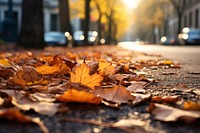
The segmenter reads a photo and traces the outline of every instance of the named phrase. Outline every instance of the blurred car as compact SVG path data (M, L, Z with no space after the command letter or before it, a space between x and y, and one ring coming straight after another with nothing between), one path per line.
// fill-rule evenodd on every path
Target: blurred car
M70 34L68 33L70 32L61 33L63 32L48 32L46 33L45 34L44 39L46 44L48 45L52 45L65 46L69 46L70 48L72 38Z
M75 32L74 32L73 36L75 45L82 45L85 43L83 42L85 38L84 33L83 31L77 31ZM88 34L88 40L89 44L94 45L95 44L97 40L98 34L96 31L89 31Z
M177 37L173 37L169 38L170 37L163 36L163 38L162 36L160 40L161 44L166 45L179 45L180 43L178 38Z
M161 44L166 45L170 45L170 39L168 37L164 36L163 37L162 36L160 40Z
M189 44L187 45L195 45L200 44L200 30L198 29L194 29L185 27L184 29L183 27L182 33L178 35L178 37L180 41L181 44L185 45Z

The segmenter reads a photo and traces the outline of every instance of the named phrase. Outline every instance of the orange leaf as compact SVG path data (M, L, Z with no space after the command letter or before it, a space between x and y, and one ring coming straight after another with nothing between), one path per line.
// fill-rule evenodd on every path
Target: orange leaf
M79 66L76 66L75 69L75 73L71 72L70 71L71 78L71 82L76 83L80 83L86 86L92 88L90 89L95 89L95 86L100 86L100 83L103 79L104 78L100 75L96 73L92 75L88 74L90 73L90 69L86 64L85 62L83 63Z
M114 66L112 66L112 64L105 61L101 61L99 62L99 66L98 70L101 75L108 75L115 74L116 71L115 70Z
M0 65L2 66L6 66L4 67L8 66L12 66L11 65L8 60L4 58L5 59L0 59Z
M36 68L36 71L41 74L45 75L49 75L57 73L64 73L65 75L65 72L69 72L70 70L70 68L65 64L60 64L58 65L51 66L45 65L43 65Z
M193 102L191 101L186 101L188 102L184 102L183 108L186 110L200 110L200 103Z
M64 94L59 96L57 99L61 101L68 102L76 102L85 103L100 104L102 99L99 97L98 97L91 93L84 91L80 91L72 88L72 89L67 90Z

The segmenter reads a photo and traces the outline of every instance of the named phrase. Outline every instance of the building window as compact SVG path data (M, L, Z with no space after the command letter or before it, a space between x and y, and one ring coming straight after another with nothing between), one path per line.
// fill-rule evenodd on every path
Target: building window
M189 27L192 27L192 18L193 20L192 12L190 12L189 15Z
M196 9L195 14L195 28L198 28L199 26L199 11L200 10Z
M58 29L58 15L56 14L51 14L51 31L57 31Z

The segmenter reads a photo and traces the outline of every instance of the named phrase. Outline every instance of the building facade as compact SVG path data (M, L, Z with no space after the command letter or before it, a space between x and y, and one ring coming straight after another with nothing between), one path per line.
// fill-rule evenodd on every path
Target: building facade
M58 7L58 0L44 0L43 7L44 5L44 12L43 10L44 16L44 21L45 25L44 30L45 32L50 31L59 31L59 24ZM22 0L12 0L13 20L14 19L17 23L18 28L17 26L18 32L19 30L21 25L22 9ZM10 0L0 0L0 22L3 22L6 18L8 14L9 7L8 6L8 1Z
M176 4L179 4L179 7L182 14L181 19L181 29L183 29L185 27L200 29L200 0L175 0ZM172 5L168 6L168 8L169 13L166 17L166 24L165 29L167 26L167 32L166 30L165 34L170 37L174 37L177 36L178 30L178 15L177 15L175 10L173 6Z

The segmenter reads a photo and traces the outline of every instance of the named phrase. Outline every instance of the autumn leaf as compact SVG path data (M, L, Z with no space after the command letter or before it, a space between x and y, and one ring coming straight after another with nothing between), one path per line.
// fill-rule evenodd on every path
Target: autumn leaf
M132 82L132 84L131 85L127 87L127 91L128 89L131 93L132 92L145 93L146 90L144 88L147 83L145 82Z
M165 102L166 103L176 103L178 100L178 96L162 96L164 97L158 96L154 96L154 98L153 96L151 100L154 102L161 103Z
M58 97L56 98L60 101L67 102L72 102L87 103L96 104L100 104L102 99L91 93L81 90L77 90L73 88L70 88L72 89L68 89L66 92L65 91L63 95L61 95Z
M3 58L4 59L0 59L0 66L2 66L6 67L11 66L11 65L7 59Z
M47 128L41 121L39 118L34 118L27 116L23 115L22 113L15 109L10 109L6 110L0 110L0 118L5 118L9 120L18 120L19 122L28 123L34 123L40 126L40 127L44 133L49 133L48 129Z
M99 74L104 75L108 75L115 74L116 71L115 70L114 66L112 66L112 64L105 61L101 61L99 62L99 66L98 70Z
M196 110L200 111L200 102L186 101L185 103L184 101L183 108L183 109L188 110Z
M108 101L114 102L117 103L126 103L130 101L133 101L135 99L134 96L132 96L130 92L126 89L127 88L121 85L117 85L111 88L99 89L98 89L93 92L97 95L98 95L103 98L107 100Z
M36 66L36 71L41 74L45 75L58 74L65 74L71 71L69 67L65 64L64 63L62 64L50 66L48 65L44 65L37 67Z
M24 95L24 97L20 99L15 99L17 98L13 97L12 96L11 103L17 107L22 110L27 111L31 109L32 109L36 112L43 115L53 116L56 112L57 113L59 105L58 103L46 102L36 102L32 101L26 97Z
M180 120L184 121L188 123L190 123L194 121L199 118L200 118L200 114L199 112L195 112L187 111L171 107L166 105L160 104L153 104L153 108L150 110L152 114L156 115L155 116L155 119L158 120L168 122L174 122Z
M132 101L132 105L137 105L144 102L149 101L150 97L151 99L151 94L145 94L135 93L130 94L132 95L136 98Z
M15 75L11 78L8 80L8 84L12 86L20 86L25 87L27 85L44 84L46 84L49 82L45 80L44 81L42 75L37 72L33 67L25 66L21 68L23 69L18 71L17 71Z
M70 72L71 77L70 81L74 83L80 83L92 89L95 89L95 86L100 86L100 83L103 79L104 78L100 75L96 73L92 75L88 74L90 73L90 69L89 68L86 64L85 62L80 65L81 66L76 66L75 68L75 72Z

